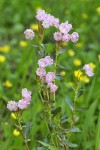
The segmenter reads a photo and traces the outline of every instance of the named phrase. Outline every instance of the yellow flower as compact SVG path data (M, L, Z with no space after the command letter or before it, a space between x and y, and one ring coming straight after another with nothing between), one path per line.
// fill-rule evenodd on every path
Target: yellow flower
M5 56L1 55L0 56L0 63L4 62L6 60Z
M94 69L96 66L95 64L91 62L90 64L89 62L90 67Z
M75 77L79 78L78 79L79 81L82 74L83 73L79 70L77 70L75 71L74 72Z
M65 70L64 72L63 70L61 73L62 76L65 76L66 74Z
M19 136L20 134L20 132L16 129L15 128L13 132L14 136Z
M90 81L88 77L86 76L81 76L80 81L82 81L86 83L88 83Z
M15 114L16 113L11 113L11 117L16 120L17 118Z
M1 47L0 48L0 52L2 52L6 53L10 51L10 46L6 45Z
M62 46L67 46L68 44L68 42L62 42Z
M38 30L38 24L32 24L31 23L30 28L34 30Z
M27 42L25 41L20 41L20 46L22 47L26 47L27 46Z
M78 48L81 48L83 45L83 43L79 42L74 45Z
M75 55L75 52L71 49L68 50L68 55L71 56L71 57Z
M96 12L99 14L100 14L100 6L96 8Z
M12 87L12 83L8 80L6 80L3 84L4 86L9 88Z
M79 59L75 59L73 62L75 66L80 66L81 64L81 60Z
M81 15L83 19L87 19L88 17L89 16L85 13L81 13L83 14Z

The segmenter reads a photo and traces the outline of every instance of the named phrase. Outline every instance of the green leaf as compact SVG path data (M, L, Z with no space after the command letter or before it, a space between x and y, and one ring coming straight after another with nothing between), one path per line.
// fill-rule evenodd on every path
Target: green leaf
M63 78L64 77L60 74L57 74L56 76L56 80L62 80Z
M72 127L72 129L71 127L69 131L72 132L80 132L80 129L75 126Z
M39 141L38 140L39 143L46 147L50 150L59 150L59 149L49 144Z
M61 65L57 64L58 67L62 69L65 69L65 67Z
M78 92L77 97L78 98L82 95L84 90L82 86L79 90L78 88Z
M73 111L73 104L71 100L70 100L68 96L66 96L66 101L68 104L71 110Z
M67 114L64 114L61 118L61 123L64 123L68 121Z
M80 108L77 108L76 111L83 111L83 112L88 110L88 108L84 107Z
M68 141L63 141L63 144L66 145L67 145L72 148L76 148L77 146L77 144L72 143Z
M61 112L61 107L59 107L55 108L52 112L53 116L53 119L57 114Z

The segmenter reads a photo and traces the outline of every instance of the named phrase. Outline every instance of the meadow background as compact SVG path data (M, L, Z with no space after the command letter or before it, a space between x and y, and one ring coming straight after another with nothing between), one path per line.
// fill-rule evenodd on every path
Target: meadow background
M36 71L38 58L37 52L37 48L33 47L32 44L36 44L38 43L36 38L31 41L26 40L23 33L27 28L30 28L37 32L37 21L35 18L36 12L39 7L50 13L56 17L60 18L60 21L63 22L67 20L73 25L74 31L78 32L80 36L79 41L75 44L70 42L62 44L62 48L66 50L63 54L59 55L58 64L62 66L58 68L58 72L63 75L63 81L57 81L59 88L57 92L57 105L62 107L63 112L70 113L69 108L65 100L66 94L72 99L74 94L70 86L74 86L77 74L77 70L83 67L84 64L89 63L94 70L95 75L91 79L85 76L81 79L83 83L83 88L85 88L83 95L79 98L77 102L77 106L86 108L87 110L83 112L77 112L77 115L79 115L80 119L77 125L81 130L81 132L73 134L72 140L80 146L75 150L100 150L100 84L100 20L100 0L49 0L51 1L43 0L1 0L0 3L0 150L24 150L25 148L21 137L15 124L16 121L11 113L7 110L6 105L9 100L19 100L21 95L20 94L21 89L25 87L32 91L32 99L31 104L28 109L24 112L23 117L24 122L28 123L28 122L32 125L30 133L31 140L30 144L31 150L36 150L37 144L38 144L37 140L42 140L45 136L47 131L46 130L45 123L41 115L42 105L38 97L37 91L35 71ZM54 32L51 28L46 30L45 34L44 43L47 44L46 49L46 53L50 53L54 57L55 47L55 43L53 39L53 32ZM30 131L27 129L26 134Z

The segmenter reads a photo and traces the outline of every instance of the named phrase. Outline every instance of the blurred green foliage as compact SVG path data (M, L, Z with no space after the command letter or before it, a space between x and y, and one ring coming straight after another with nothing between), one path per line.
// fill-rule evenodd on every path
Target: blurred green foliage
M66 45L62 44L62 48L66 50L66 52L59 55L58 64L64 67L62 69L58 66L58 72L63 74L64 78L63 81L57 81L58 86L59 84L59 89L57 93L57 105L62 107L63 111L69 114L70 110L65 101L66 95L73 99L73 91L69 85L75 85L76 78L74 74L74 71L82 68L85 63L91 63L94 70L95 76L89 79L85 78L83 79L83 83L85 90L83 94L77 102L77 107L81 106L89 109L85 112L76 112L80 116L80 120L76 125L81 129L81 133L73 134L72 140L80 146L76 150L100 150L100 88L100 72L99 68L100 64L100 48L99 44L100 36L100 0L52 0L48 1L44 0L39 1L37 0L10 0L8 1L4 0L0 0L0 7L0 45L0 150L16 150L25 149L22 140L21 136L14 136L13 132L16 127L14 124L15 120L11 119L10 113L6 107L7 102L12 99L17 101L20 97L20 93L21 89L25 87L32 91L32 99L31 104L28 109L24 112L23 117L24 122L31 122L33 125L30 134L31 140L30 144L31 150L35 150L37 145L37 140L41 141L45 137L46 133L46 126L41 114L42 109L42 105L38 97L37 91L35 71L37 67L37 62L39 57L35 47L31 46L33 44L37 44L37 36L36 40L30 41L25 40L24 33L23 35L24 30L31 27L35 24L37 24L35 17L37 8L42 8L56 17L60 18L61 22L68 20L73 25L74 31L78 32L80 36L78 43L74 44L70 42ZM45 33L44 43L47 44L46 49L46 53L49 54L49 53L55 57L55 43L53 39L53 29L47 29ZM74 51L74 54L70 55L71 51Z

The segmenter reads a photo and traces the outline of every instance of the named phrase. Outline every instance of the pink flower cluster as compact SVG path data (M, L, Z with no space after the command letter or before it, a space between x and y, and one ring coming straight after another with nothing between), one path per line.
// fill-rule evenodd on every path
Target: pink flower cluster
M16 111L19 109L17 108L24 110L22 109L26 109L30 103L31 97L31 92L25 88L23 89L22 90L22 99L17 102L13 101L12 100L7 103L7 106L8 110L12 111Z
M52 94L56 92L54 91L56 91L58 87L54 84L52 83L55 79L55 75L54 72L50 72L46 73L45 67L48 66L52 65L53 63L53 59L50 58L50 56L46 56L46 57L39 60L38 61L39 68L37 68L36 72L37 76L38 76L41 78L39 79L44 78L45 81L50 89Z
M78 33L77 32L73 32L72 34L67 33L72 29L72 25L67 22L69 21L64 22L66 23L61 23L58 28L59 30L59 31L54 33L54 38L56 41L60 41L67 42L70 40L73 42L77 42L79 37Z
M60 19L56 18L50 14L46 13L44 10L38 9L36 16L36 18L38 21L42 21L42 24L43 28L49 28L49 27L54 25L57 29L59 25L59 20Z
M92 70L92 69L89 64L85 64L83 68L88 76L94 76L94 74Z
M27 39L33 40L31 39L33 39L35 35L32 29L26 29L24 32L26 40Z

